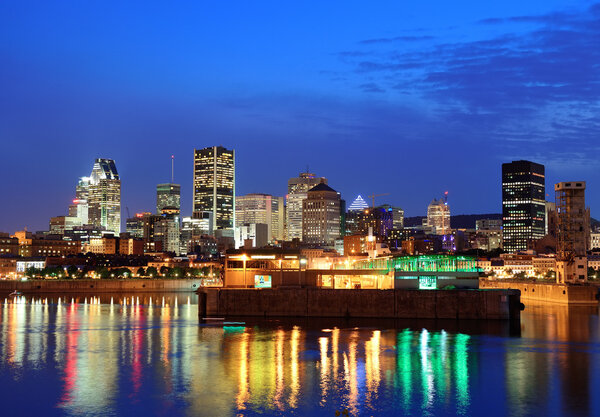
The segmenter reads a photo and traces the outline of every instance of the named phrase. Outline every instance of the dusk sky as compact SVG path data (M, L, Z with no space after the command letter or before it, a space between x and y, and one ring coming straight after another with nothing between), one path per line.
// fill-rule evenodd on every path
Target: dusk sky
M553 201L555 181L587 180L587 202L597 218L600 196L600 4L587 1L359 1L303 2L260 1L182 2L45 1L7 0L0 2L0 170L2 177L0 231L47 230L50 216L65 215L79 177L90 174L95 157L114 158L122 181L122 215L155 209L155 184L170 180L170 155L175 154L175 181L182 184L182 213L191 214L193 149L219 145L236 149L236 194L258 192L284 196L288 179L307 169L327 179L349 204L357 194L391 193L376 202L403 206L407 216L425 215L428 203L448 189L452 214L501 213L501 163L525 158L546 165L546 190Z

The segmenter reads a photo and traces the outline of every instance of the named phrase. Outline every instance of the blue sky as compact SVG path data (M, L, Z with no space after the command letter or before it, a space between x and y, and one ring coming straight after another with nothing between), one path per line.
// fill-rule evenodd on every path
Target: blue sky
M176 181L182 184L183 214L191 212L193 149L220 144L237 149L237 192L285 193L287 179L308 167L323 177L349 202L358 194L391 193L380 201L402 206L408 215L424 215L428 203L448 189L453 214L500 212L500 163L524 157L546 165L548 193L553 200L552 183L564 180L588 180L587 199L594 215L598 204L600 132L600 2L574 1L483 2L479 1L379 2L177 2L33 2L21 0L0 2L0 171L3 179L0 230L11 232L26 226L34 230L47 228L49 216L65 214L78 177L89 174L95 157L114 158L123 181L123 206L134 212L153 209L155 184L169 180L171 153L176 157Z

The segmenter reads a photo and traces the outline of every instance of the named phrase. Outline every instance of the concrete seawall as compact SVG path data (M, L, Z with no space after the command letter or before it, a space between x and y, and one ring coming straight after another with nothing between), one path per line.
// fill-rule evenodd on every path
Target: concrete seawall
M12 280L0 281L0 291L5 292L10 292L16 290L20 291L26 294L41 293L82 293L87 292L91 293L110 292L192 292L197 291L200 287L200 280L186 279L130 279L110 280L96 279L94 280L36 280L20 281Z
M531 282L517 282L509 280L490 280L480 279L480 288L491 289L515 289L521 291L521 298L524 302L529 300L574 305L594 305L599 303L596 297L598 293L598 287L590 285L575 285Z
M519 290L407 290L403 289L387 290L365 290L298 288L296 289L267 289L263 290L245 289L202 289L199 293L199 316L204 317L217 316L294 317L400 318L445 319L499 319L503 320L520 318L520 307Z

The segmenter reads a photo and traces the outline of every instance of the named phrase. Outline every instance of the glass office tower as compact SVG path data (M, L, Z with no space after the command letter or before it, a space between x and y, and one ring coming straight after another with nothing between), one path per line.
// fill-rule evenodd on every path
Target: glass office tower
M213 231L220 229L233 229L235 225L235 163L234 150L229 150L221 146L217 146L194 150L194 187L193 212L208 211L213 213Z
M503 240L503 247L506 252L514 252L527 250L530 242L540 239L545 235L545 169L543 165L528 161L521 160L503 164L502 168Z

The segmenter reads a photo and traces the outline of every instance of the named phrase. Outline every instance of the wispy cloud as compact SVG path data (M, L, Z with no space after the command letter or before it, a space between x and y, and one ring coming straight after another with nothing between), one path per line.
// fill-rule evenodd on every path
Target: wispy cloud
M380 93L409 95L424 101L440 118L455 126L462 126L465 136L471 136L474 141L488 140L512 143L516 147L542 143L549 148L549 154L565 143L589 147L600 142L600 2L581 12L559 12L536 16L518 16L506 18L487 18L476 23L499 26L495 30L504 33L488 39L440 43L435 36L395 37L368 40L359 42L365 48L374 44L386 44L386 48L370 49L363 56L359 47L354 55L345 57L360 90L371 93L371 85ZM414 48L392 43L403 39L428 41L421 47ZM596 158L585 154L574 159Z
M384 44L398 42L412 42L427 41L435 39L435 37L431 35L426 35L416 36L406 35L404 36L398 36L386 38L382 38L368 39L360 41L359 40L359 44L367 45L376 44Z

